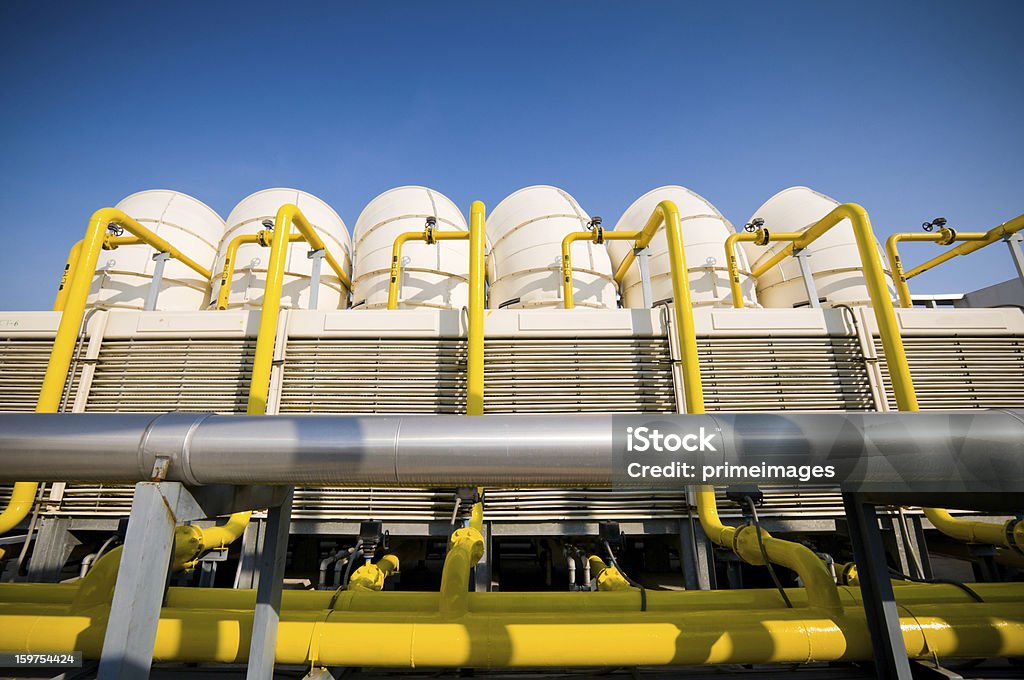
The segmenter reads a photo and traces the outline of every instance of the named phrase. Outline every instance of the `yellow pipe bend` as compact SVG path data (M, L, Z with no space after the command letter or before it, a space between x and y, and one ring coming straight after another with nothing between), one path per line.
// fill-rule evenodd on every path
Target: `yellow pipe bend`
M608 565L599 557L595 555L591 555L588 559L590 566L592 577L596 580L598 591L623 591L636 590L629 582L618 568L612 565Z
M361 589L371 591L382 591L385 583L386 578L399 571L399 558L392 554L386 554L376 563L362 565L350 576L348 589Z
M1008 237L1024 229L1024 213L981 234L975 233L961 234L962 240L967 242L950 249L906 273L906 278L912 278L958 256L970 254L995 242Z
M91 215L84 238L72 248L65 269L65 275L54 306L55 311L61 311L60 321L35 410L40 413L56 413L59 409L82 323L86 304L100 253L107 239L107 227L112 224L119 225L131 234L161 252L165 252L208 279L211 273L186 256L174 246L142 225L122 211L114 208L102 208ZM34 482L20 482L15 484L11 500L0 516L0 534L8 532L20 523L30 512L39 485Z
M261 230L255 234L246 234L238 235L230 241L227 249L221 279L218 285L218 291L217 310L227 310L229 301L231 283L236 268L237 250L243 244L255 243L265 247L270 247L273 232L268 230ZM301 234L291 233L288 238L290 243L306 240Z

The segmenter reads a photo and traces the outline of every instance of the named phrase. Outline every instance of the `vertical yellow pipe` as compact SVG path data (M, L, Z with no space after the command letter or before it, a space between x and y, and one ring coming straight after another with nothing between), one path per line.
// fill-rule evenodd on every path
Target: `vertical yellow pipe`
M482 415L484 411L484 345L485 281L484 261L485 255L485 205L480 201L474 201L471 207L470 224L470 257L469 288L467 380L467 415Z
M582 231L580 232L571 232L564 237L561 243L561 266L563 293L563 304L565 309L574 309L574 292L573 273L571 253L571 246L574 242L584 240L595 240L597 232Z
M57 294L53 307L54 312L63 310L65 302L67 298L69 289L69 284L74 275L74 273L82 247L83 241L79 240L72 247L69 252L65 267L62 275Z
M401 254L403 246L407 241L417 239L425 239L425 234L422 232L405 232L398 235L393 244L391 266L389 280L387 310L396 310L398 305L399 291L399 284L401 276Z

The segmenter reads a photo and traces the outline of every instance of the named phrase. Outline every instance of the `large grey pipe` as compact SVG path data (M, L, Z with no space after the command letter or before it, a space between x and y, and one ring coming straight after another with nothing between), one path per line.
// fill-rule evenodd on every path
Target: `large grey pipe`
M151 479L160 460L166 461L161 478L191 484L240 484L430 486L484 485L490 487L547 486L607 486L623 483L621 447L627 425L645 424L696 432L702 427L718 435L716 451L703 459L711 462L800 464L833 462L852 470L858 480L920 491L1019 491L1024 477L1024 410L974 410L965 412L668 415L420 416L228 416L186 413L152 414L0 414L0 481L74 481L133 482ZM957 487L956 480L982 481L985 487ZM646 453L640 460L666 460ZM681 486L681 480L669 480L668 485Z

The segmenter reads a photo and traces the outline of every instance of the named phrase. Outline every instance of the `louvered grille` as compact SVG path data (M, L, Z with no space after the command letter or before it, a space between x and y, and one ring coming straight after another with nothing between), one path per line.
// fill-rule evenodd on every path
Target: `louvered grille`
M456 414L465 412L465 372L466 356L465 341L457 340L320 340L290 339L286 348L279 413L397 414L434 413Z
M623 412L675 412L675 404L669 348L666 339L615 338L611 339L540 339L492 340L487 342L485 358L485 413L600 413Z
M848 410L869 410L874 408L868 374L858 340L852 337L808 337L804 338L706 338L698 342L706 408L710 411Z
M908 364L921 409L1006 408L1024 408L1024 336L933 336L933 337L903 337ZM888 368L880 342L876 340L886 393L890 408L896 409Z
M35 410L47 364L54 341L46 339L1 338L0 343L0 412L30 412Z
M251 340L153 340L104 340L100 351L86 409L92 412L143 412L186 411L230 413L245 413L255 341Z
M255 341L238 338L179 340L157 339L105 339L101 346L86 406L86 412L151 412L184 411L235 413L245 413ZM54 514L82 516L119 516L128 515L133 491L131 486L94 484L69 485L65 488L59 509L52 510Z

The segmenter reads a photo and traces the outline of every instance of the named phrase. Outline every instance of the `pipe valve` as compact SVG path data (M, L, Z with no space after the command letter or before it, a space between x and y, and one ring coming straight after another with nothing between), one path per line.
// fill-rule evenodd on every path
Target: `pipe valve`
M766 221L762 218L755 217L748 223L744 227L744 231L749 233L753 233L763 228Z
M424 239L427 244L431 245L435 243L434 233L437 222L436 216L427 216L425 224Z
M922 224L922 229L926 232L931 232L935 229L941 229L945 227L947 223L947 219L943 217L937 217L930 221L927 221Z

